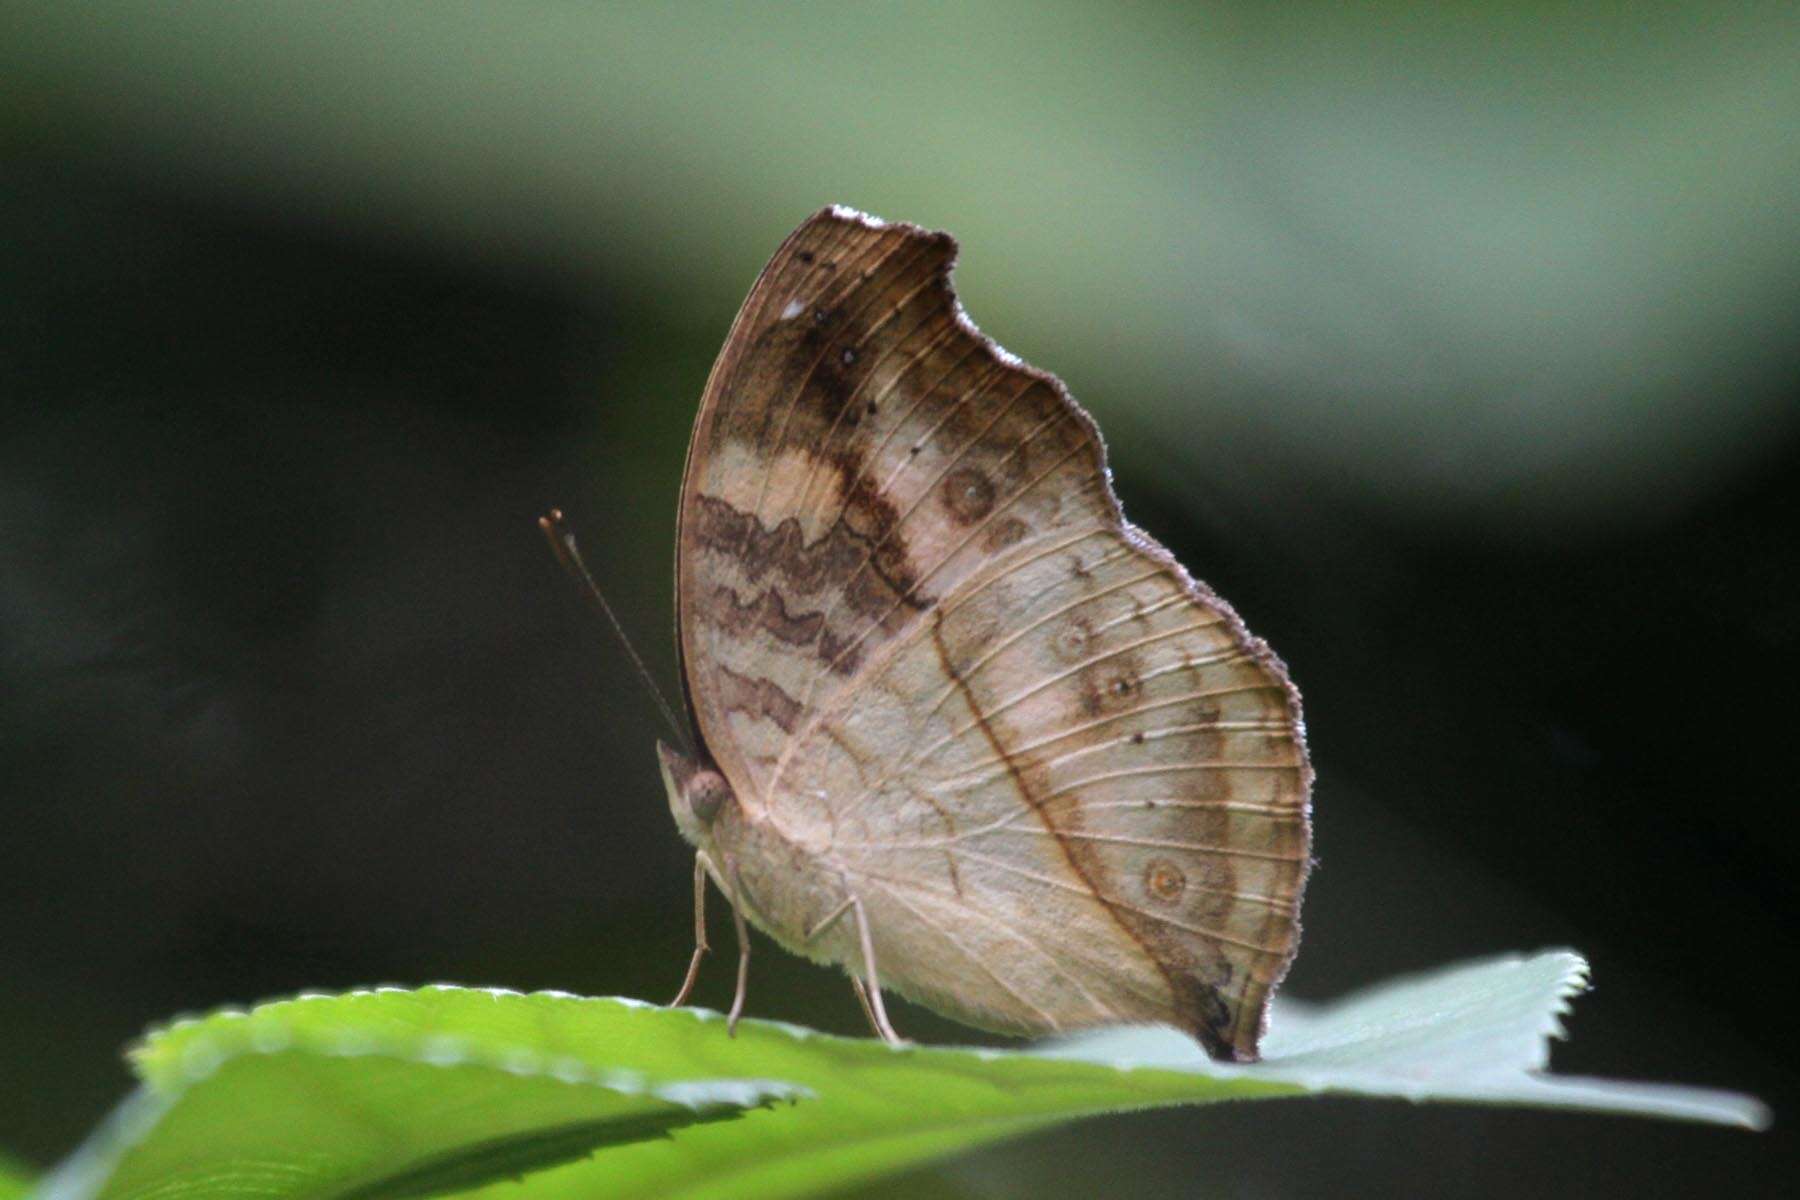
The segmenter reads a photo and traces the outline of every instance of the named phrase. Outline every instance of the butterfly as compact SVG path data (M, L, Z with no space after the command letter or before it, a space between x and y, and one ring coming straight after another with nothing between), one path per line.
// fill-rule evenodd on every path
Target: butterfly
M676 605L681 670L695 748L657 747L674 820L695 851L696 949L677 1004L686 999L706 950L704 900L708 878L731 901L741 948L732 1026L743 1009L748 953L745 918L789 950L845 968L876 1032L894 1041L884 988L977 1028L1027 1035L1127 1022L1171 1023L1221 1060L1255 1060L1269 998L1296 953L1300 899L1310 863L1309 770L1299 698L1278 658L1158 543L1122 517L1096 425L1056 378L1002 350L967 319L949 282L957 247L951 236L833 206L811 216L780 246L748 294L710 374L690 443L678 514Z

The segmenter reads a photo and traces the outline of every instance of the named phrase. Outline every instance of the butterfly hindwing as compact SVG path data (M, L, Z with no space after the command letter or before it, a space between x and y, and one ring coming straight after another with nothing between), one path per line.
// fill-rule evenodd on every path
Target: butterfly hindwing
M986 1026L1026 1030L1139 1020L1179 1023L1221 1055L1253 1050L1265 999L1285 968L1294 942L1306 858L1305 765L1286 688L1224 606L1198 598L1179 566L1126 532L1102 529L1023 543L938 606L928 635L910 639L861 693L884 699L821 715L821 733L795 752L795 778L831 809L837 852L894 935L877 952L937 1006ZM972 974L992 984L971 996L963 982Z

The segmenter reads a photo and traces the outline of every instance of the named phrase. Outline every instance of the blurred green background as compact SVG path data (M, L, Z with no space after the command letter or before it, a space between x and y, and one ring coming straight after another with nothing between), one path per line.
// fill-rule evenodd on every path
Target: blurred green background
M805 214L834 200L958 234L962 300L985 331L1066 381L1108 432L1125 506L1278 647L1304 690L1319 774L1316 871L1292 994L1313 999L1460 956L1568 942L1593 956L1598 991L1580 1003L1559 1069L1747 1087L1776 1104L1777 1130L1759 1137L1622 1120L1332 1101L1107 1119L903 1179L884 1196L1786 1194L1800 1076L1791 1028L1800 837L1789 752L1800 661L1800 12L1789 4L599 6L579 3L107 5L0 0L0 1080L0 1145L42 1165L66 1151L128 1084L118 1047L155 1018L309 988L445 980L659 997L674 989L688 952L688 858L668 819L650 747L659 728L611 640L549 560L531 520L561 505L650 660L668 679L672 514L688 430L709 363L758 267ZM851 1032L862 1022L846 986L766 945L753 965L752 1011ZM902 1003L901 1029L929 1040L971 1035ZM699 999L724 1004L731 972L715 962Z

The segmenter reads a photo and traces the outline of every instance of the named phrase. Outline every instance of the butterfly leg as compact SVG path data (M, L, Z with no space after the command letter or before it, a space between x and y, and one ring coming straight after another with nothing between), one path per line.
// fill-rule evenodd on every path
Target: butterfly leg
M883 1039L892 1044L901 1044L904 1040L894 1030L886 1014L880 989L872 940L864 907L859 897L852 895L850 902L856 920L867 976L867 991L877 1031Z
M736 988L727 1023L728 1036L735 1036L735 1029L745 1004L750 953L750 944L747 927L738 898L738 882L734 866L727 860L729 869L724 877L732 888L727 898L731 904L739 954Z
M860 976L851 973L849 978L862 1011L871 1029L878 1037L882 1036L873 1008L871 1007L867 990Z
M886 1037L870 1003L868 990L859 976L851 972L849 978L861 1008L873 1032L879 1037ZM809 942L835 924L856 902L854 896L848 897L805 932L803 940Z
M809 942L828 929L849 910L854 902L852 898L847 898L804 933L803 940Z
M667 1007L678 1007L684 1003L694 987L703 958L709 949L706 937L705 910L705 898L707 878L707 859L704 852L697 852L695 857L694 876L695 947L683 984L678 993Z

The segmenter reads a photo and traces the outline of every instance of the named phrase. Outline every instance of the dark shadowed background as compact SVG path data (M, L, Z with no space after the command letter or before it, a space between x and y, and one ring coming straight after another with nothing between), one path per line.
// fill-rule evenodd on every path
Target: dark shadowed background
M1318 771L1316 869L1291 994L1313 999L1466 956L1570 944L1595 964L1559 1070L1743 1087L1773 1102L1778 1125L1763 1136L1598 1117L1325 1100L1114 1118L1041 1135L884 1186L884 1197L1777 1194L1791 1187L1799 1097L1793 995L1800 833L1792 758L1800 635L1800 17L1792 5L1206 5L605 10L577 4L102 6L0 1L0 1145L42 1165L66 1151L129 1085L118 1049L154 1019L307 989L444 980L663 998L689 950L689 858L670 823L650 747L659 727L615 645L547 555L532 518L561 505L651 663L671 681L671 520L688 430L709 363L761 262L809 211L834 200L958 233L962 298L989 334L1067 381L1107 431L1125 506L1278 647L1304 691ZM849 989L764 943L752 977L752 1012L859 1033ZM929 1041L971 1034L900 1003L901 1029ZM723 1005L731 972L715 962L698 998Z

